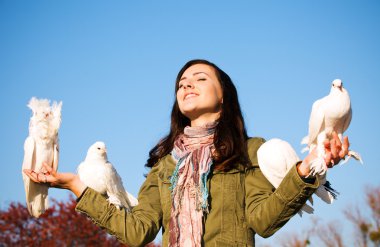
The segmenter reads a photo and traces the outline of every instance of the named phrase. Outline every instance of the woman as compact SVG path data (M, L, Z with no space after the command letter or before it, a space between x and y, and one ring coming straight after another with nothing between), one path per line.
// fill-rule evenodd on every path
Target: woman
M254 233L268 238L284 225L299 210L318 187L318 179L307 177L309 170L309 162L317 156L312 152L303 161L296 164L288 173L279 187L275 190L258 168L256 151L264 141L262 138L248 138L239 104L236 90L229 76L215 65L205 60L191 60L179 72L175 83L176 99L172 109L170 133L151 150L147 165L151 169L138 194L139 204L129 213L124 210L119 210L107 202L104 196L85 186L76 175L68 173L57 173L46 167L48 173L40 174L29 170L24 172L35 182L46 183L53 187L69 189L78 197L77 210L86 214L97 224L103 227L122 241L132 246L141 246L152 241L162 226L163 238L163 246L254 246ZM336 134L334 140L325 143L326 155L326 163L330 166L337 163L347 155L349 145L347 136L341 144Z

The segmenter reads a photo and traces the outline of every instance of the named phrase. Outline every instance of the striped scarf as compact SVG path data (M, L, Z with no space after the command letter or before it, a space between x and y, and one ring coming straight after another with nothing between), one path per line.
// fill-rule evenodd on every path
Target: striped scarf
M170 234L169 243L169 247L190 246L201 246L201 240L203 233L203 214L208 212L208 191L206 182L212 163L212 153L214 149L213 143L216 121L203 127L186 127L183 134L176 139L172 153L173 158L178 162L171 178L171 190L172 198L171 217L169 227Z

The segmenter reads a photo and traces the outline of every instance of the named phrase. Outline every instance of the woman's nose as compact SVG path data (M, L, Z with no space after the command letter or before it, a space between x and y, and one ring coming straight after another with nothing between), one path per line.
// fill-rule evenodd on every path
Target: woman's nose
M193 83L191 80L189 80L185 81L185 83L183 85L184 89L189 88L194 88L194 84Z

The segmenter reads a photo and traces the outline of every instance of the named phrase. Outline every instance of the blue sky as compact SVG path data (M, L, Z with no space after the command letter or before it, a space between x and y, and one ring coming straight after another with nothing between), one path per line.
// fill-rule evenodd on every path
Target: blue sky
M380 35L380 3L376 1L293 1L289 3L277 1L107 1L0 1L0 110L2 117L0 124L0 153L3 158L0 184L0 205L3 209L12 201L25 202L21 170L23 155L23 143L28 133L28 123L32 112L25 106L32 96L63 101L62 124L60 131L61 149L59 170L75 172L77 166L84 158L89 146L100 139L107 144L109 158L119 172L127 189L135 195L144 180L143 174L147 172L144 166L149 150L168 132L171 106L174 99L174 79L179 70L189 59L204 58L215 63L231 76L237 88L249 135L268 139L276 137L286 140L297 150L301 150L300 141L307 133L309 115L313 101L328 94L332 79L341 78L351 97L353 110L353 119L347 132L353 149L361 153L365 162L364 166L353 160L328 172L333 186L342 193L333 205L324 205L316 199L315 216L328 220L341 219L342 210L349 205L364 202L363 192L368 185L379 186L379 168L376 160L379 119ZM271 241L287 231L299 230L299 226L309 226L312 216L300 218L296 215ZM56 199L66 199L70 193L51 188L49 194Z

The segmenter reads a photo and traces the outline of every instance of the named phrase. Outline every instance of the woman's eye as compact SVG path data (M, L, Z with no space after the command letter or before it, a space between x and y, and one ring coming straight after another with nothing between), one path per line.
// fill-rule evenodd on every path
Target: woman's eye
M207 79L205 78L199 78L198 81L205 81Z

